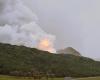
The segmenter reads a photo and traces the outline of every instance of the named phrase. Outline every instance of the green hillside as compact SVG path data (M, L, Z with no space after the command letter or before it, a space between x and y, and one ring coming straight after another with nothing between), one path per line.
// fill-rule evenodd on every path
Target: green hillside
M14 46L7 44L0 44L0 74L2 75L6 74L5 75L24 76L31 76L39 74L41 75L52 74L57 77L71 76L74 77L83 77L96 76L100 76L100 62L95 61L89 58L77 56L66 54L52 54L48 52L39 50L34 48L29 48L22 46L18 46L12 45Z

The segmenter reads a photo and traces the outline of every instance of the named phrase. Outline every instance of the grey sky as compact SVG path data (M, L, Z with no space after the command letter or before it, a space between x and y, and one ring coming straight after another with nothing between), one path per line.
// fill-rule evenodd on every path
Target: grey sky
M39 19L39 23L44 30L52 34L56 35L57 38L56 43L56 48L62 48L66 47L71 46L80 51L84 56L88 56L94 58L100 58L100 24L100 8L99 10L100 4L100 0L32 0L33 2L28 4L33 8L33 9L37 15Z
M83 32L83 36L84 40L83 38L84 42L84 54L88 56L95 57L96 57L100 58L100 0L85 0L82 2L81 13L81 20L82 24L81 22L84 31Z

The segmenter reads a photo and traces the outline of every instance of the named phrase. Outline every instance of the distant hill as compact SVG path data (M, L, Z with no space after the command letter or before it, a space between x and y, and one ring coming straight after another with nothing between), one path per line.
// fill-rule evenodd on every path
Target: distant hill
M69 48L62 49L57 51L57 53L66 54L71 54L77 56L81 56L81 54L73 48L71 47L67 47Z
M100 76L100 63L99 61L95 61L92 59L84 57L71 55L72 54L50 54L50 53L46 51L42 51L34 48L30 48L22 46L18 46L6 44L0 44L0 72L1 76L3 74L19 76L19 75L22 76L30 76L38 74L42 75L41 74L41 73L45 75L48 74L52 74L57 77L71 76L74 77L83 77L96 76Z
M93 58L95 59L93 60L100 61L100 58Z

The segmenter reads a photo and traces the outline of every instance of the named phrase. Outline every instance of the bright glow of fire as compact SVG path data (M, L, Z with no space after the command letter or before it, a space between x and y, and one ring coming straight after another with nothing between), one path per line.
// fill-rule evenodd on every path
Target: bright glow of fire
M51 41L47 38L43 38L45 39L42 39L39 41L38 48L42 50L52 52L50 53L55 53L56 52L54 48L53 49L53 45L52 41Z

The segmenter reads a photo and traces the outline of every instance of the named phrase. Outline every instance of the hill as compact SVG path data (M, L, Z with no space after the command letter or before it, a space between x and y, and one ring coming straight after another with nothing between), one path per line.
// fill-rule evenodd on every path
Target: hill
M67 47L69 48L62 49L57 51L57 53L66 54L71 54L77 56L81 56L81 54L73 48L71 47Z
M0 44L0 74L12 75L23 76L30 76L38 74L44 74L44 75L48 74L52 74L58 77L69 76L75 77L79 77L100 76L100 62L92 60L92 59L84 57L76 56L68 54L52 54L46 51L42 51L34 48L30 48L22 46L18 46L6 44Z

